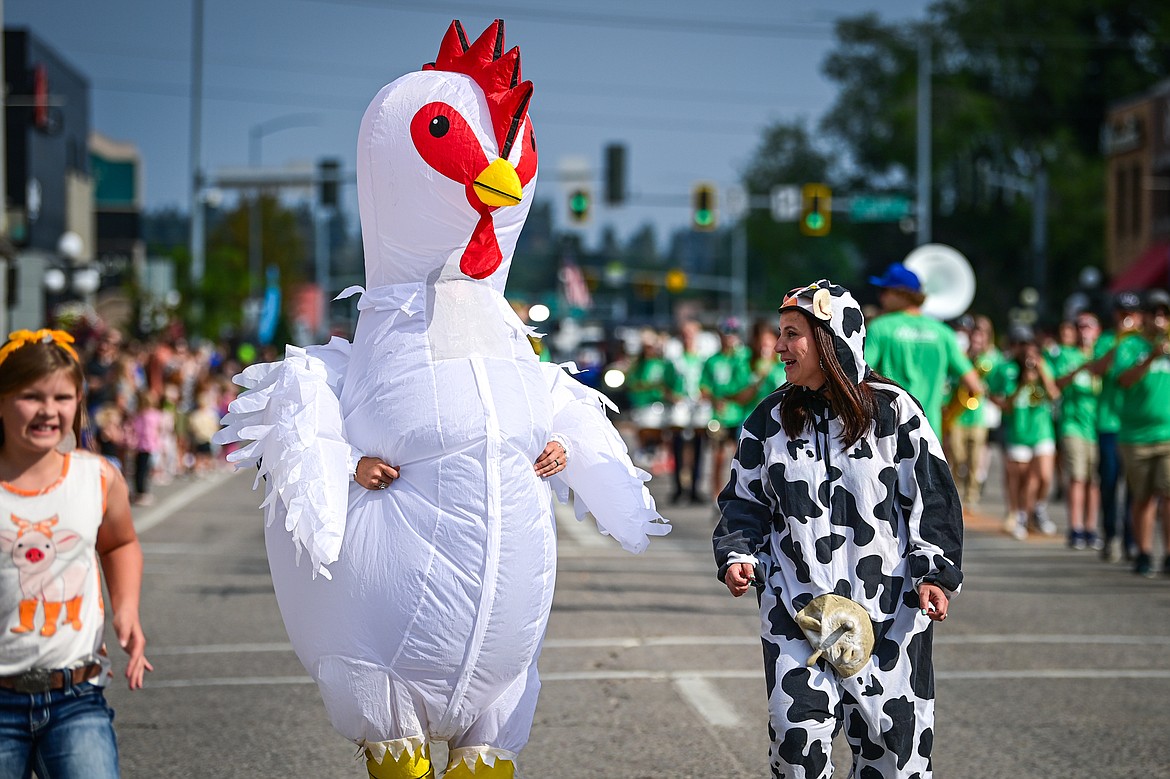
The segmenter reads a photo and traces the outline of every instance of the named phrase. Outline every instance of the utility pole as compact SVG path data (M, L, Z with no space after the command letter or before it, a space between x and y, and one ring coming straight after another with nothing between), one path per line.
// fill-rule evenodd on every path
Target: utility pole
M932 242L931 167L931 108L932 50L929 35L925 30L919 38L918 53L917 130L917 237L918 246Z
M192 53L190 124L190 174L191 182L190 225L190 280L197 299L196 304L200 309L202 304L200 289L205 270L204 235L205 231L201 158L203 23L204 0L193 0Z
M1032 207L1033 213L1031 242L1033 265L1034 284L1039 296L1038 311L1045 312L1048 303L1047 294L1047 216L1048 194L1048 175L1042 159L1032 177Z
M315 235L316 239L315 256L315 278L319 291L318 331L315 336L327 339L329 334L330 293L332 285L331 275L330 236L330 227L334 211L332 207L319 203L315 210Z
M732 314L742 322L746 322L747 310L747 220L746 215L742 215L737 220L732 233L732 266L730 283L731 291L731 302Z

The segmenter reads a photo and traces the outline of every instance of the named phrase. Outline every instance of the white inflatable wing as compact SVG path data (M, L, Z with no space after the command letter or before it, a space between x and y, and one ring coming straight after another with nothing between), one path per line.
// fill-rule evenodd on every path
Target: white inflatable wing
M606 416L605 407L616 409L604 395L580 383L559 366L546 362L542 366L549 384L553 413L553 432L569 441L569 454L565 469L551 479L559 498L565 503L569 489L574 493L577 518L581 521L586 513L592 514L600 531L615 538L627 552L640 553L646 549L652 536L663 536L670 532L672 526L657 512L653 498L645 485L651 475L633 465L621 436Z
M233 379L246 390L232 402L214 441L221 444L238 441L246 444L226 458L238 466L253 465L258 467L256 485L265 478L266 497L260 507L265 509L268 525L283 514L285 527L295 542L298 562L303 551L308 553L314 572L331 579L326 566L337 559L345 530L350 478L350 447L344 436L339 399L351 344L343 339L333 338L328 345L304 348L288 345L284 361L250 366Z

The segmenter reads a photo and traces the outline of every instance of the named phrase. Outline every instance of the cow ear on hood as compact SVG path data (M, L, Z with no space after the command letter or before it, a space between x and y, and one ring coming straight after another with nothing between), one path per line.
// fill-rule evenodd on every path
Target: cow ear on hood
M807 312L815 321L829 330L833 340L835 353L845 373L857 384L861 383L868 369L864 359L865 326L863 312L849 290L826 279L822 279L803 288L795 289L786 295L780 309L798 307Z

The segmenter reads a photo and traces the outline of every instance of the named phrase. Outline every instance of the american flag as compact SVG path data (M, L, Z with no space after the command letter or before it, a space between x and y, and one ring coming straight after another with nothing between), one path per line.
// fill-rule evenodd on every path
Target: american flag
M559 275L562 288L562 293L568 305L580 309L589 309L592 305L591 295L580 267L574 262L570 260L565 260Z

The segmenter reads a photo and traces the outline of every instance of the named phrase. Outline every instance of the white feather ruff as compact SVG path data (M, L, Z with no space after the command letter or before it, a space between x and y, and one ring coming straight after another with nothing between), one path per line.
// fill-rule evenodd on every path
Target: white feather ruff
M577 519L582 520L586 513L592 514L599 531L616 539L625 550L639 554L647 548L651 537L667 535L672 527L658 513L653 499L645 485L651 475L633 465L622 437L606 417L605 408L617 409L607 397L570 377L562 367L546 363L542 365L549 386L553 409L553 429L573 443L565 469L550 479L560 502L567 502L568 491L572 489Z
M328 345L306 349L288 345L285 361L253 365L234 378L246 390L232 403L214 440L218 443L242 442L246 444L227 457L240 468L249 465L258 467L256 484L265 479L266 496L262 504L268 525L274 522L283 507L284 525L295 543L299 563L301 553L307 553L314 573L330 578L327 566L337 559L345 530L350 478L347 465L350 448L345 439L338 396L350 343L335 337Z

